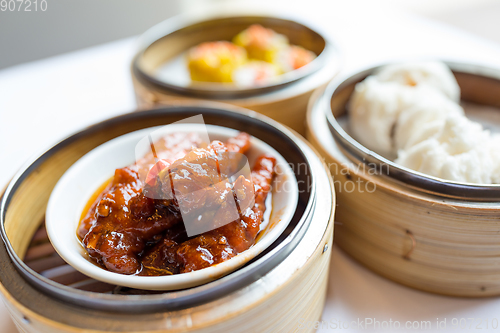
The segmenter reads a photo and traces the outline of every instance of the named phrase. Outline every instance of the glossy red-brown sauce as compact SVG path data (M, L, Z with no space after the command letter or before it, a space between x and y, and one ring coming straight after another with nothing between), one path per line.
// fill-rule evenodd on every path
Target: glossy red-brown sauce
M122 274L157 275L177 274L201 269L225 261L246 250L253 245L260 229L266 207L265 202L273 180L276 161L274 157L265 155L258 157L253 166L250 180L241 175L231 184L225 177L238 163L235 153L245 153L250 147L250 135L242 133L224 143L216 141L205 147L197 135L179 133L166 136L154 144L154 153L148 154L133 165L116 170L112 179L101 187L91 199L83 214L77 233L90 257L108 270ZM238 206L238 217L234 221L215 229L193 237L188 238L182 217L201 212L209 215L215 223L228 214L219 201L225 196L234 196ZM163 195L150 195L155 191Z

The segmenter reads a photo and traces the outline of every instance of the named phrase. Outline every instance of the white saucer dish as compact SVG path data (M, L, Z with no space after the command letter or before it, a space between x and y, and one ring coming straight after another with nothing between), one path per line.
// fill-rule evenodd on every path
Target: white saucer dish
M263 222L260 233L255 244L249 249L224 262L198 271L166 276L149 276L125 275L112 272L98 266L91 260L76 234L81 215L88 201L98 188L114 174L115 169L135 163L137 143L149 134L158 130L165 134L177 132L195 132L202 133L207 130L210 140L224 140L237 134L237 130L211 125L189 124L174 124L166 126L149 128L129 133L102 144L79 159L59 180L50 197L46 212L46 228L51 242L58 253L66 262L85 275L101 281L116 285L148 290L174 290L188 288L207 283L230 273L257 256L275 241L287 227L295 212L298 200L298 187L294 172L284 158L274 149L259 139L251 137L251 148L247 154L251 166L258 156L265 153L274 156L277 160L277 172L272 189L272 210L269 218Z

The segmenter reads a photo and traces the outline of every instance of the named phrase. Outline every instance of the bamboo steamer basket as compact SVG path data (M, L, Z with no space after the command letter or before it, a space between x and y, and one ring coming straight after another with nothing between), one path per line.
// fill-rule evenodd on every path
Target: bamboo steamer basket
M359 144L341 129L340 123L345 122L347 115L346 105L356 84L375 71L376 67L334 80L325 91L316 93L309 105L307 137L324 158L333 176L338 200L336 219L336 243L348 254L373 271L392 280L417 289L440 294L455 296L476 297L500 295L500 243L497 235L500 228L500 187L496 185L473 185L440 181L408 170L398 170L394 163L375 158L375 154ZM485 106L500 107L500 72L470 64L448 63L461 87L463 101ZM495 116L499 109L492 109L490 116Z
M3 194L0 209L2 240L0 247L0 290L14 321L21 332L40 333L86 332L298 332L301 320L319 320L325 300L333 233L334 194L331 185L331 177L319 158L307 142L286 128L271 120L239 108L206 103L190 106L168 107L126 114L89 127L65 139L35 158L19 171ZM117 136L140 129L174 122L201 113L206 123L242 130L270 144L293 166L299 185L299 200L294 217L287 229L271 247L240 269L220 279L198 287L172 292L150 292L110 285L90 279L66 264L55 252L48 240L43 221L45 209L51 191L62 174L77 160L93 148Z
M189 102L194 99L201 99L224 102L254 110L288 126L301 134L305 133L305 119L308 100L315 89L325 86L336 74L340 66L339 52L329 36L320 29L314 30L296 18L277 17L275 13L260 13L250 14L246 11L242 13L233 12L229 13L212 12L201 16L186 15L167 20L152 28L142 36L138 53L132 62L131 70L136 99L140 108L148 108L158 104L169 105ZM207 89L168 83L153 74L164 64L175 59L190 48L206 41L228 40L255 22L287 36L292 44L299 45L316 53L318 57L305 67L286 74L286 79L274 85L243 89L219 88Z

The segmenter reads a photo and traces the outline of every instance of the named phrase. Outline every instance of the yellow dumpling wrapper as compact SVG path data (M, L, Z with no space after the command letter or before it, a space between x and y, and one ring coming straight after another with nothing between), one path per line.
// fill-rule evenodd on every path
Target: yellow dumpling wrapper
M257 24L254 24L234 37L233 42L237 45L246 49L249 58L273 63L276 61L278 53L289 46L288 38L285 35L279 34L272 30Z
M247 54L244 48L227 41L218 41L216 42L206 42L192 48L188 51L187 60L191 78L193 81L212 82L232 82L232 75L235 69L247 62Z

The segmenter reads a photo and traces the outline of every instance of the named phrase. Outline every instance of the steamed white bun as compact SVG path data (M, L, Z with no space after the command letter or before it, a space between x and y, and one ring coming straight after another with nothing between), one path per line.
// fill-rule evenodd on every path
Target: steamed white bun
M452 117L460 117L464 115L464 111L460 106L444 96L438 93L433 93L428 94L424 99L418 101L413 105L402 111L398 117L394 132L394 141L395 147L398 151L402 149L407 149L422 141L435 135L444 127L447 118Z
M444 126L433 136L416 144L409 149L401 150L395 162L403 166L438 178L461 182L489 184L493 182L493 174L496 167L498 167L491 153L491 136L489 132L484 130L480 124L470 121L464 116L451 116L446 119Z
M405 167L439 178L460 182L489 184L500 183L500 135L492 135L479 124L467 119L462 108L458 103L460 98L460 89L451 71L441 62L423 62L386 66L374 75L370 76L356 85L349 104L350 126L352 134L361 144L387 158L395 158L395 162Z
M379 81L384 82L396 82L409 87L426 85L442 93L455 102L459 102L460 98L460 89L452 72L444 63L433 61L427 62L420 62L399 64L389 65L382 68L376 75Z
M369 77L363 81L357 84L350 101L349 108L349 114L350 128L355 138L362 144L368 148L384 156L389 157L394 155L396 151L393 141L394 129L399 116L402 111L418 103L419 100L423 100L431 95L437 94L429 88L424 86L420 87L409 87L393 82L381 82L375 77Z

